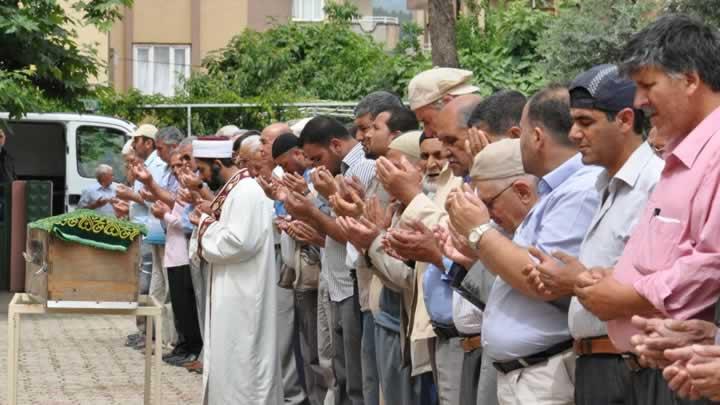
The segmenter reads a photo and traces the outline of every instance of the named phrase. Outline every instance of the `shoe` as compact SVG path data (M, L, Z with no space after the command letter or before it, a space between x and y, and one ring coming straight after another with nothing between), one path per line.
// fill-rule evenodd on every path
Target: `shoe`
M125 344L126 347L132 347L136 345L140 340L144 340L145 336L144 334L136 333L134 334L128 335Z
M132 346L131 347L136 350L143 350L145 347L146 343L144 338L139 340Z
M183 363L182 366L183 367L187 369L189 371L195 368L202 367L202 361L200 360L195 360L195 361Z
M165 360L166 363L174 366L181 367L182 365L183 364L191 362L196 361L198 357L196 354L184 354L186 355L181 355L176 357L172 357L167 360Z
M189 354L183 346L176 346L168 353L163 355L163 359L164 361L172 357L187 356L185 355Z

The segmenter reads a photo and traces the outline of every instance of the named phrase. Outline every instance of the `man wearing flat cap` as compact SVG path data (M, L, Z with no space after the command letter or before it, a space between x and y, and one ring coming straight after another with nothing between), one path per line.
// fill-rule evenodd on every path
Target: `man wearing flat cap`
M436 116L443 107L455 97L478 92L479 88L471 84L473 77L473 72L466 70L443 67L437 67L420 73L411 80L408 86L408 98L411 110L415 112L418 121L422 122L425 133L429 136L435 136L434 120Z
M208 262L208 278L210 285L204 339L207 343L204 362L204 399L207 404L240 404L263 403L274 404L283 402L283 390L279 359L277 351L276 290L277 273L275 269L274 244L272 226L273 204L245 169L237 169L232 158L233 141L221 139L193 141L193 150L199 171L207 183L224 183L211 204L209 214L204 213L200 216L197 229L191 241L191 254Z

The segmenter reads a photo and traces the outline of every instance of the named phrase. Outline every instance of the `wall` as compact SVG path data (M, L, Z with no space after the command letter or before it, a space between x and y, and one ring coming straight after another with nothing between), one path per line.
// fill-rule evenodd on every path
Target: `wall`
M254 30L263 31L269 28L273 25L273 19L281 24L288 22L292 16L292 12L293 0L250 0L248 6L248 10L247 14L248 18L247 27Z

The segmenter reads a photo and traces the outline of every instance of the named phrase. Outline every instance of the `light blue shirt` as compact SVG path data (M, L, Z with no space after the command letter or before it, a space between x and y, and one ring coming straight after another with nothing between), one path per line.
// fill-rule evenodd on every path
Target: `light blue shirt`
M78 203L78 208L85 208L94 203L100 199L113 199L116 195L116 184L112 183L107 187L103 187L98 181L95 184L83 190L80 201ZM114 216L114 211L111 204L108 203L94 209L97 213Z
M602 168L583 165L579 153L541 179L538 185L539 199L518 228L513 239L514 243L523 247L535 246L547 253L561 250L577 257L582 241L600 201L595 185ZM549 302L532 299L515 290L498 276L490 293L484 317L482 333L484 351L495 361L508 361L539 353L554 345L571 339L567 319L567 309Z
M149 209L149 205L146 201L144 204L132 203L130 216L133 222L144 224L148 227L148 234L142 242L153 244L164 244L165 239L163 230L160 221L150 214ZM153 151L144 162L147 169L156 181L162 186L167 165L157 154L157 151ZM141 182L136 180L133 189L138 193L144 186Z
M429 315L432 321L447 326L453 325L453 304L452 299L453 295L453 291L450 285L451 278L445 273L451 268L453 263L450 259L443 257L443 263L446 269L444 270L438 269L434 264L428 264L423 276L424 302Z

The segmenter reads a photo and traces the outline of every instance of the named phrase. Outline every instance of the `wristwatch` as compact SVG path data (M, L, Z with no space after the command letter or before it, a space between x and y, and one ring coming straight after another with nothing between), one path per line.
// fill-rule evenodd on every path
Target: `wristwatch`
M477 249L480 241L483 235L493 227L489 223L485 223L475 228L473 228L468 236L468 242L469 246L473 249Z

